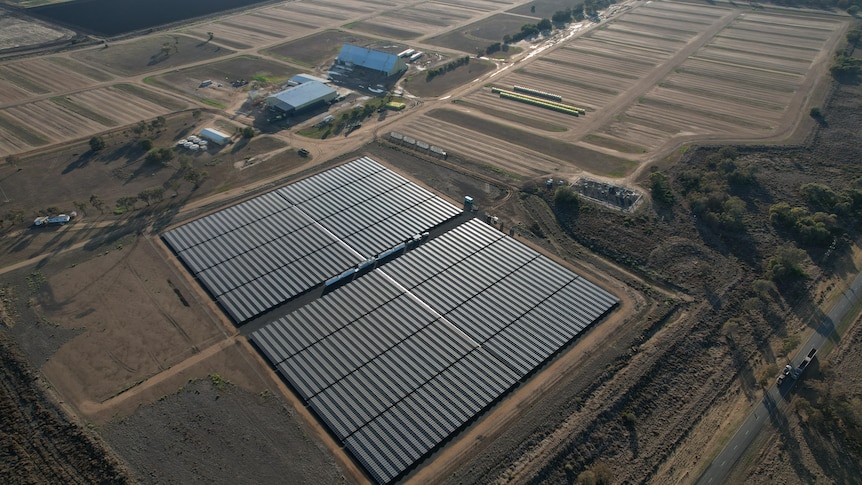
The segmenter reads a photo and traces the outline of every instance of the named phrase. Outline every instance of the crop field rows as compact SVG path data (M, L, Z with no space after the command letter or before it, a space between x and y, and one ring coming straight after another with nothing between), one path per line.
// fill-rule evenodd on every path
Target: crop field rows
M496 8L496 6L489 8L485 6L478 7L431 2L426 2L387 12L359 23L353 27L374 33L395 26L400 30L412 33L412 37L429 34L454 25L464 23L473 18Z
M18 153L42 145L44 141L59 142L89 136L119 124L127 124L165 114L172 110L125 91L121 91L112 87L103 87L70 94L58 99L46 99L30 103L15 105L0 110L0 117L13 125L0 131L0 156Z
M579 159L593 155L567 156L551 146L539 155L523 151L532 143L520 131L557 132L556 139L578 149L590 147L615 150L614 146L627 146L626 154L646 155L667 145L675 137L695 135L757 139L776 135L778 128L797 113L787 110L801 86L811 81L808 73L823 48L830 49L841 23L827 19L742 13L731 20L729 8L677 3L665 1L645 4L553 50L534 61L494 79L493 85L506 90L518 85L562 96L564 103L588 110L584 117L575 117L492 95L486 87L465 95L459 108L441 110L404 123L398 130L468 157L493 161L505 171L526 175L579 163ZM456 122L468 115L488 123L467 133ZM714 37L706 39L699 34L710 28L717 31ZM612 116L601 111L609 106L620 110ZM598 124L591 121L591 116L601 114L605 118ZM663 78L654 77L655 68L667 73ZM651 75L656 80L650 85L642 81ZM720 31L712 26L727 23ZM678 55L685 48L687 57Z
M678 134L738 134L747 138L765 137L774 132L788 116L787 109L793 95L802 84L815 58L837 27L837 23L792 17L766 17L767 22L761 22L756 15L747 15L736 20L676 68L674 72L643 96L602 133L654 148L659 140Z
M3 75L2 71L0 71L0 104L4 105L29 98L32 94L27 91L18 87L14 84L8 81Z
M399 127L399 131L406 135L422 140L434 140L436 144L448 152L453 152L471 159L490 162L496 167L514 174L531 174L549 172L560 165L559 161L542 153L534 151L504 140L473 131L466 127L444 121L427 116L423 116L420 122L415 122Z
M93 84L94 80L62 66L49 62L45 59L30 59L3 65L3 70L12 73L16 76L26 79L34 85L42 87L45 92L56 92L83 88Z

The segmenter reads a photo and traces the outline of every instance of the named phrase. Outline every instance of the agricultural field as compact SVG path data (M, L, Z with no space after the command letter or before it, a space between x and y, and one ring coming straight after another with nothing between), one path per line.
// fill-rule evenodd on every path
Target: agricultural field
M479 49L483 50L491 44L502 41L504 35L517 33L524 24L539 22L539 18L532 19L525 17L502 13L498 13L473 23L433 37L422 39L424 43L475 55Z
M304 38L273 46L263 51L263 53L284 61L307 68L327 68L331 65L345 43L372 48L379 48L383 43L377 39L339 30L327 30ZM396 46L393 50L400 48Z
M196 98L209 105L224 108L234 102L244 98L249 87L234 88L230 84L235 80L255 81L262 84L271 84L280 83L299 73L298 69L273 60L259 58L251 56L236 57L190 68L172 71L147 79L148 82L156 86L175 91L188 97ZM212 80L213 84L200 88L200 83L205 80Z
M686 139L769 140L787 136L805 108L803 104L821 74L847 23L841 18L752 13L728 7L665 2L650 2L590 29L531 61L492 78L492 82L459 97L452 107L406 121L397 131L469 156L496 160L503 170L524 176L584 170L612 177L625 176L642 161ZM493 88L511 90L516 85L559 96L565 106L585 111L580 117L538 106L543 101L521 102L491 92ZM528 131L553 132L555 142L578 148L582 153L567 155L552 144L515 143L529 148L525 154L508 145ZM600 162L604 156L630 160L630 165ZM474 121L458 126L456 121L468 116ZM476 126L508 126L504 129L477 129ZM465 129L472 130L462 144L458 142Z
M411 39L435 33L455 25L466 23L479 14L484 13L486 10L464 5L447 4L432 2L426 2L386 12L381 15L347 25L351 29L402 40Z
M285 18L281 18L264 12L258 11L239 16L230 17L203 24L197 24L183 32L193 35L201 39L208 39L211 32L213 36L213 43L222 44L235 49L244 49L271 44L285 38L292 38L299 37L313 30L317 26L298 23Z
M76 91L67 95L10 105L0 109L0 123L6 128L0 138L0 155L5 156L20 153L50 143L64 142L87 137L115 127L161 116L187 105L181 102L136 86L118 85Z
M187 64L230 55L234 52L216 44L184 35L174 34L141 37L128 41L111 44L96 48L73 53L71 57L121 76L133 76L153 71L177 67Z

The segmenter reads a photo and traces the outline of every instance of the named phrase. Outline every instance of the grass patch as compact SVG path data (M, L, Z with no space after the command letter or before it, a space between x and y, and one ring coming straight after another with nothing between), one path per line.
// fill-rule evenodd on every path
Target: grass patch
M50 141L23 126L1 116L0 117L0 128L9 132L29 145L34 146L39 146L48 144Z
M510 126L497 123L469 113L445 109L433 109L427 116L460 126L467 126L471 129L491 137L506 141L539 153L542 153L561 160L571 161L580 167L595 174L613 177L623 177L637 166L636 162L598 152L552 138L529 132Z
M647 150L643 148L617 139L613 139L593 134L585 136L585 140L592 144L606 148L612 149L622 153L637 154L647 153Z
M149 90L135 85L127 84L114 84L113 88L124 92L158 105L163 107L172 111L179 111L185 109L188 105L175 99ZM149 78L143 80L148 83Z
M569 130L566 127L545 121L523 116L515 113L497 109L485 105L463 100L455 100L454 103L463 106L478 110L493 117L513 122L537 129L550 132L564 132Z
M62 97L54 97L50 98L51 102L63 108L92 120L105 126L111 127L116 126L119 122L95 112L84 106L77 104L69 98L60 96Z
M197 99L203 103L207 105L215 107L221 109L225 109L226 107L227 106L222 103L198 97Z

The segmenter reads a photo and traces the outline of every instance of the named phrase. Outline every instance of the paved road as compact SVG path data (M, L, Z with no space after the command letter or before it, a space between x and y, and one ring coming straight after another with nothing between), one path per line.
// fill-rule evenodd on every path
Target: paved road
M781 386L773 385L769 388L761 402L757 405L736 433L698 481L697 485L713 485L722 483L727 477L733 467L752 442L766 422L770 421L788 408L790 403L790 391L796 382L789 378ZM812 348L820 349L835 330L836 324L842 320L859 300L862 295L862 273L860 273L824 318L819 327L802 346L797 354L791 361L794 367L798 366Z

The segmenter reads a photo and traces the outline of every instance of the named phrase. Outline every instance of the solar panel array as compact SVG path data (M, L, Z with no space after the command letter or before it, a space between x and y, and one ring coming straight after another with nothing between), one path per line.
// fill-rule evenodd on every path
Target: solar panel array
M460 209L368 158L361 158L165 232L163 238L236 323L242 323L399 244L417 234L427 231L459 214Z
M535 251L475 219L452 230L253 333L251 339L377 482L391 482L588 327L612 309L618 302L617 298Z

